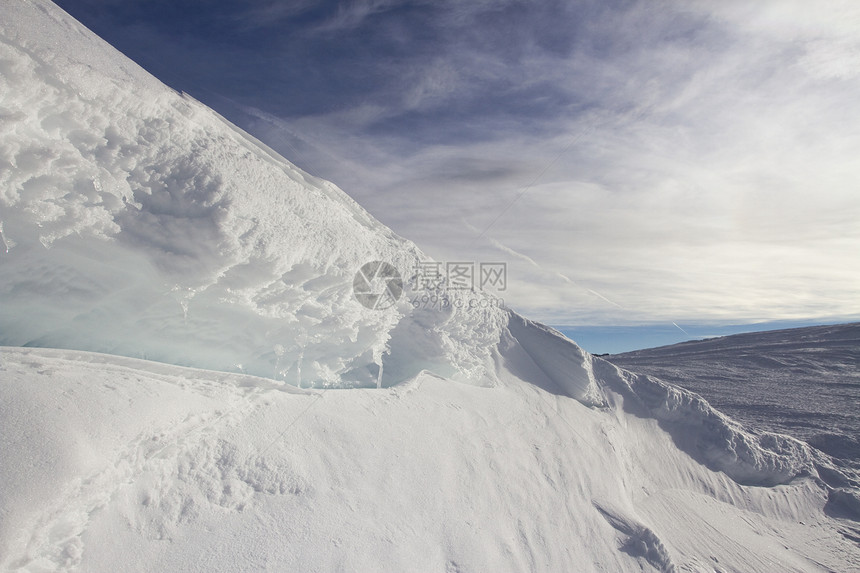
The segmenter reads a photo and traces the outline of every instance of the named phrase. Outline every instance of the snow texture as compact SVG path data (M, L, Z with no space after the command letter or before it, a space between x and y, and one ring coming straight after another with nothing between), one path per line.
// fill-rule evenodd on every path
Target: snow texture
M614 355L606 359L627 369L653 375L701 394L722 411L750 427L795 435L821 450L842 460L844 464L860 470L860 328L860 324L854 323L733 335Z
M479 378L489 356L472 331L495 333L502 318L494 309L449 308L432 316L413 316L407 295L389 313L367 309L354 299L351 280L363 263L378 260L392 264L408 279L417 261L426 259L414 245L394 235L332 184L309 176L187 95L174 93L50 4L15 1L5 6L0 31L0 213L4 245L0 281L0 344L83 349L226 371L237 371L322 386L374 385L392 327L418 320L427 354L446 351L458 359L446 369ZM413 375L418 371L389 351L390 372Z
M608 406L596 408L546 390L521 346L497 358L519 371L500 370L501 385L492 388L459 383L424 372L405 384L385 389L304 390L253 376L192 370L140 360L73 351L3 348L0 393L0 493L0 570L17 571L468 571L860 571L857 521L834 515L827 489L815 475L802 475L775 487L742 485L677 447L677 437L652 418L629 413L621 403L631 399L604 386Z
M593 357L553 330L490 304L455 304L480 293L438 293L449 305L413 308L408 293L386 312L363 307L351 293L354 274L367 261L388 261L408 280L416 262L428 260L415 246L391 233L334 186L304 173L187 96L170 91L46 0L7 0L0 26L0 344L0 442L0 570L17 571L602 571L860 571L857 485L824 454L786 435L750 432L690 392Z

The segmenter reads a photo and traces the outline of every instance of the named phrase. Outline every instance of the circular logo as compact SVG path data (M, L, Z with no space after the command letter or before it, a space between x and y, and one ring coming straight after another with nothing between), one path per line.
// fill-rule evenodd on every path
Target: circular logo
M384 310L394 305L403 293L403 283L400 275L396 268L387 262L379 261L373 261L365 264L359 269L354 278L353 285L354 296L358 302L367 308L374 310Z

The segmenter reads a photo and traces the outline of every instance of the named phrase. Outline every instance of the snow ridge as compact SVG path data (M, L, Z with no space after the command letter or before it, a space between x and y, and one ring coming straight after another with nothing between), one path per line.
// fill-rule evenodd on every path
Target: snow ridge
M0 281L0 344L82 349L275 378L298 384L337 387L373 385L380 376L390 385L415 374L418 358L392 353L387 344L395 324L406 330L411 322L432 323L426 345L439 348L434 366L479 380L490 357L486 345L473 343L472 326L491 337L498 332L499 312L451 308L417 317L405 296L388 312L369 310L356 301L351 290L354 274L364 263L375 260L391 263L407 279L418 261L428 260L413 244L391 233L335 186L303 172L190 97L172 92L49 3L12 1L0 26L0 216L4 248ZM381 359L389 354L387 375Z
M805 443L786 435L767 433L754 435L720 412L714 409L699 395L652 377L623 370L601 359L595 358L601 381L625 398L624 408L633 413L657 419L675 438L677 445L715 470L724 472L737 482L742 484L769 486L787 483L800 476L816 474L815 465L822 457Z

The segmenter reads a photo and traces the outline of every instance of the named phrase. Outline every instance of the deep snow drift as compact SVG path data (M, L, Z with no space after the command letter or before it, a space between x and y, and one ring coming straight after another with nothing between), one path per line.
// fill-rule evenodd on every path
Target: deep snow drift
M356 271L369 261L387 261L407 279L416 262L427 260L415 246L389 232L334 186L306 175L198 103L163 86L45 0L12 0L5 3L0 31L0 212L4 248L0 249L0 344L0 429L0 569L19 571L333 571L677 571L860 571L857 487L826 456L789 436L750 433L689 392L594 358L557 333L493 305L486 294L444 293L447 304L413 307L409 288L391 309L373 310L359 304L352 291Z
M68 351L3 348L0 430L3 463L0 467L0 570L27 571L446 571L860 571L860 553L849 522L828 517L833 505L800 444L785 437L782 456L769 455L724 418L686 394L618 371L604 361L593 362L609 404L593 409L554 391L538 366L506 335L502 385L490 388L458 383L424 372L411 382L388 389L304 390L249 376L190 370L131 359ZM771 487L743 485L707 465L724 466L742 481L783 480L787 484ZM729 444L742 454L743 462L735 464ZM640 401L634 392L644 390L651 397Z

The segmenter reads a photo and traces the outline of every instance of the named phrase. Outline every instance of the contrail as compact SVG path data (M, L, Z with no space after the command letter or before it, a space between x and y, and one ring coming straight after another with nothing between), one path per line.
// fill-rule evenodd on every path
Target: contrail
M605 301L619 308L624 309L623 306L609 299L603 295L592 289L579 284L575 281L566 276L559 272L554 273L569 283L581 288Z
M692 336L685 330L676 323L673 320L672 324L680 330L686 335L688 336Z
M623 309L625 308L621 305L611 300L597 292L589 288L586 288L587 291L595 295L605 301L619 308Z
M491 237L486 237L486 239L491 245L504 252L514 257L516 257L525 261L541 271L554 274L568 283L586 291L594 295L617 308L624 309L624 307L592 289L585 286L557 271L550 271L543 268L540 264L530 257L511 248L503 244L499 241Z
M497 240L490 237L487 237L490 243L497 248L510 255L522 259L540 270L545 271L534 259L509 247L508 247Z

